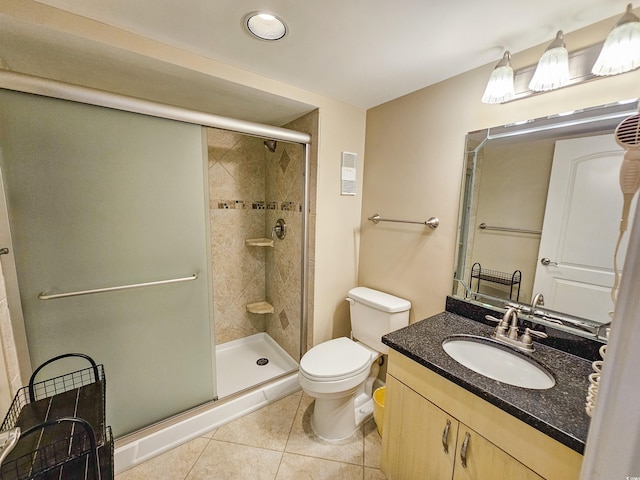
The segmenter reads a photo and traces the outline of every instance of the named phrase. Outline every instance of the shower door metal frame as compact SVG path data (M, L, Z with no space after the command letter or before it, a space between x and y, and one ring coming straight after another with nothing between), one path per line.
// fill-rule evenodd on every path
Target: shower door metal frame
M299 131L231 118L169 105L43 78L4 70L0 70L0 89L32 94L108 108L203 126L237 132L252 136L300 144L304 150L304 184L302 220L303 225L302 242L303 247L301 253L302 265L300 345L300 358L306 352L308 324L308 267L307 263L309 198L310 135ZM16 333L16 347L18 351L29 352L24 333L24 320L21 313L10 317ZM24 381L31 370L27 355L22 355L19 367ZM15 287L17 290L17 278L15 278ZM8 260L13 264L13 257L12 257Z

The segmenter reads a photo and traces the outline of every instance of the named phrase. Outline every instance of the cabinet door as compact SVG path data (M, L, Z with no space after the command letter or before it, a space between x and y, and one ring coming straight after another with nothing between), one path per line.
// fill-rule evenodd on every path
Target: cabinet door
M453 480L543 480L541 477L468 427L461 423L459 428Z
M383 439L382 468L389 480L399 479L404 480L418 479L441 480L451 480L456 448L456 439L458 432L458 422L444 412L390 375L388 374Z

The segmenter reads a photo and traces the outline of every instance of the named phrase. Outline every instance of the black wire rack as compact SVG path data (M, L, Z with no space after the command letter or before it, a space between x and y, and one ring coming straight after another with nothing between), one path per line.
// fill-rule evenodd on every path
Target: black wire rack
M473 280L476 279L476 293L480 293L481 282L489 282L496 285L502 286L509 290L509 300L519 301L520 286L522 274L520 270L516 270L510 273L486 269L482 268L481 264L477 262L472 265L470 280L470 288L473 289Z
M0 431L20 428L20 437L14 448L10 451L0 466L0 480L50 479L108 480L113 479L113 441L111 429L105 425L105 401L106 383L103 365L98 365L88 356L81 354L65 354L49 360L35 370L27 386L18 391L1 426ZM69 357L80 357L88 361L92 366L38 382L34 379L43 368L61 359Z

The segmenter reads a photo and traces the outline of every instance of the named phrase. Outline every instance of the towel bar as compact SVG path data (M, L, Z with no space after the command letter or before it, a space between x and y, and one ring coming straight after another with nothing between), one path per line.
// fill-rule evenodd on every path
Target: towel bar
M375 214L367 218L375 224L382 222L394 222L398 223L419 224L426 225L432 229L436 229L439 225L439 219L435 217L431 217L426 221L409 221L405 220L389 219L381 218L379 214Z

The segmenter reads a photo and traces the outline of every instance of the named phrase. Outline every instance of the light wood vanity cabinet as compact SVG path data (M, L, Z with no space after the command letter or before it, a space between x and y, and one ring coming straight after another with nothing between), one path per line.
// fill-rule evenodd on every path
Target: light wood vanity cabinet
M578 479L582 459L581 455L503 411L397 352L390 350L382 447L382 470L390 480L426 479L431 480L491 480ZM466 450L463 446L467 437Z
M458 434L458 421L388 374L387 379L387 391L385 397L385 415L383 433L383 470L389 479L451 479L454 465L456 446L456 438ZM448 421L450 426L448 436L449 447L445 453L441 436ZM391 421L387 422L387 416Z
M470 479L513 480L538 480L542 478L471 429L393 377L388 375L386 401L392 421L384 427L383 451L387 461L383 464L383 468L389 479L403 479L464 480Z
M484 479L499 480L543 480L540 476L477 433L463 424L460 424L458 435L458 446L453 474L453 480L480 480ZM466 451L464 445L465 440L467 444ZM463 449L465 461L463 465Z

